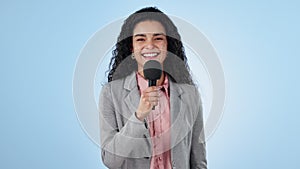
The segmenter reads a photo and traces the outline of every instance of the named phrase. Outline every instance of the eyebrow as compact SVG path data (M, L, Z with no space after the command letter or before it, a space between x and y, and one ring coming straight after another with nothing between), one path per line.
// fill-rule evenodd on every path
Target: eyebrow
M135 37L142 36L142 37L146 37L146 34L137 34L133 36ZM165 34L163 33L154 33L153 36L157 36L164 35L165 37Z

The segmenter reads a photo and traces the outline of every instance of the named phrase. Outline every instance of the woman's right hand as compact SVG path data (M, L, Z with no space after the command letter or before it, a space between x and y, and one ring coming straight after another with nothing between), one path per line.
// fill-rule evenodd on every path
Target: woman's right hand
M139 120L143 121L148 115L151 111L153 107L153 106L157 106L159 101L160 93L160 87L156 86L152 86L147 88L141 93L141 96L138 108L136 112L136 116Z

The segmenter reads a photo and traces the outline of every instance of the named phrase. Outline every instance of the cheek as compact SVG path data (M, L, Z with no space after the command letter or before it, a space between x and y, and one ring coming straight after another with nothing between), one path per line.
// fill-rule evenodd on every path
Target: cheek
M133 44L132 48L132 52L135 52L140 51L141 47L139 45L135 44Z
M161 51L166 54L168 52L167 47L166 45L165 45L161 47Z
M165 42L163 42L159 44L160 48L164 50L167 50L167 43Z

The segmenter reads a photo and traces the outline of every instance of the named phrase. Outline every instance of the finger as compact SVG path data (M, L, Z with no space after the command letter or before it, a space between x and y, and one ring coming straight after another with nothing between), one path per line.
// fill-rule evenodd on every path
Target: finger
M152 97L144 97L142 98L144 102L152 102L150 103L154 102L158 102L159 101L159 97L154 97L156 96Z
M152 108L153 106L157 106L158 104L158 102L152 102L151 106L152 104Z
M151 106L152 107L154 105L154 106L157 106L159 101L158 100L147 100L144 102L146 104L147 107ZM151 106L152 105L152 106Z
M154 102L158 102L160 97L158 96L147 96L147 93L145 96L144 93L141 97L141 100L145 103L146 102L150 102L150 103Z
M159 101L159 97L149 97L148 100L150 102L158 102Z
M152 92L150 93L145 93L144 96L147 97L155 97L159 98L160 97L160 93L156 92Z
M143 108L144 107L148 109L150 108L152 104L148 99L149 98L142 98L141 103Z
M160 90L160 87L156 86L152 86L147 88L143 91L146 92L156 91Z
M161 92L159 91L149 91L147 92L143 92L143 95L147 97L159 97Z

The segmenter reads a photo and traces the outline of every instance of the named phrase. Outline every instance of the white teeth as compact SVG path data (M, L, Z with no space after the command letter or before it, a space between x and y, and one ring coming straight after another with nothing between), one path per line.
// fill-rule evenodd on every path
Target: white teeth
M141 55L145 56L143 57L154 57L158 55L158 53L146 53Z

